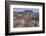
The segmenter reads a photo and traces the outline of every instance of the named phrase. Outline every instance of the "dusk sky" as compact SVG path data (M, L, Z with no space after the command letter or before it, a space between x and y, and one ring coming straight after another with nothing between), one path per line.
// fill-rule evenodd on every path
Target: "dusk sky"
M16 12L21 12L25 10L30 10L34 12L39 12L39 9L38 8L34 9L36 8L14 8L13 11Z

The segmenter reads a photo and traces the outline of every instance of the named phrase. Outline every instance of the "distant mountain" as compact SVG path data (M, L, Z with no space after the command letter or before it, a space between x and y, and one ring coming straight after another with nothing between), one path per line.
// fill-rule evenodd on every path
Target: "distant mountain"
M13 12L13 16L15 16L17 14L23 14L25 12ZM39 12L33 12L34 17L35 16L39 16Z

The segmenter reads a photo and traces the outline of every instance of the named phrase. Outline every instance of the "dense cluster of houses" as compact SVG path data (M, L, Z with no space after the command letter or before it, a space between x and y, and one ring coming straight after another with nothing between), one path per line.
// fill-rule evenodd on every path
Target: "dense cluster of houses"
M36 19L32 19L36 16L34 16L32 11L27 11L27 10L24 12L19 13L15 16L17 17L13 17L13 23L14 21L13 25L14 23L14 27L34 27L35 25L39 26L37 24L40 24L36 21L34 20ZM38 23L36 23L36 22L37 22Z

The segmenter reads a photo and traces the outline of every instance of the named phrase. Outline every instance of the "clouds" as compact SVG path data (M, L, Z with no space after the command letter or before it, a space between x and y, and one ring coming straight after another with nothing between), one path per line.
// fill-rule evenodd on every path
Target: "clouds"
M13 11L16 12L23 12L25 10L32 10L34 12L39 12L39 9L37 8L14 8Z

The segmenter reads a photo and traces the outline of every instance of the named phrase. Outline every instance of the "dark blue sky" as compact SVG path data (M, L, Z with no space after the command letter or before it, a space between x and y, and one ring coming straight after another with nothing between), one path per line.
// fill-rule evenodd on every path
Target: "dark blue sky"
M15 8L14 7L13 12L21 12L25 10L30 10L34 12L39 12L39 9L38 8L34 9L36 8Z

